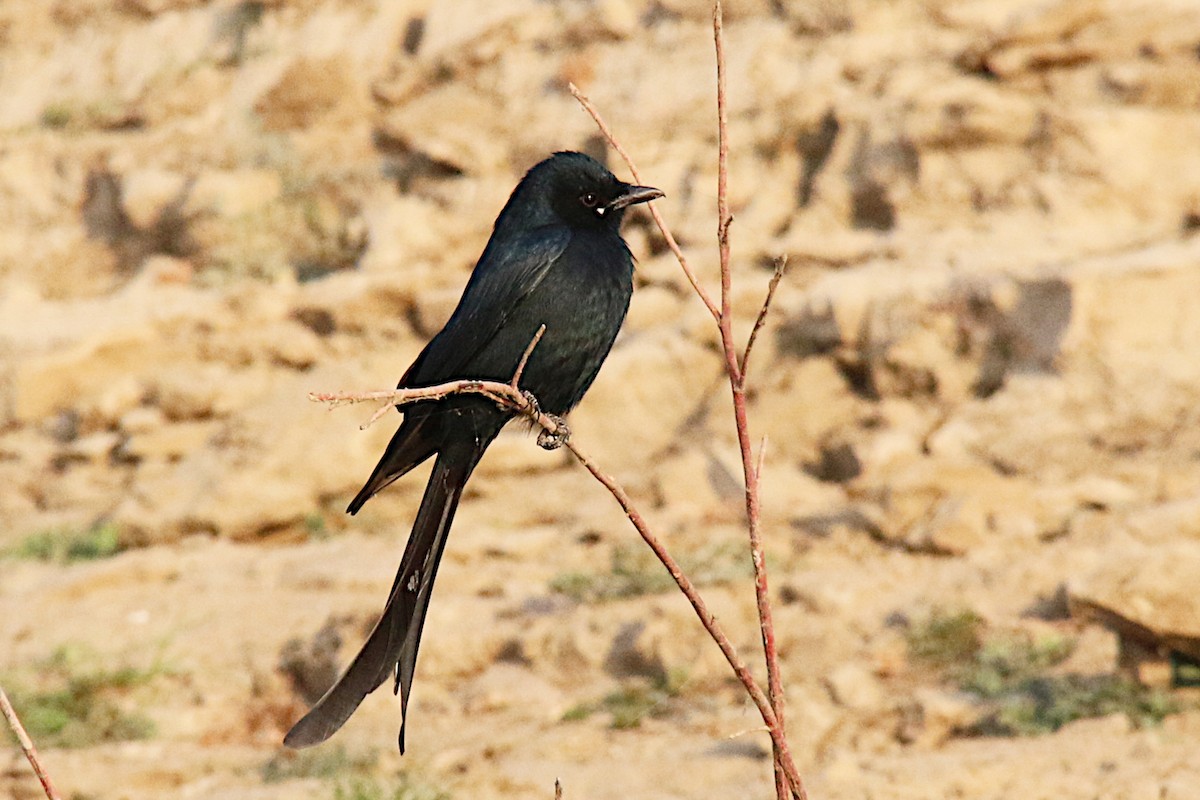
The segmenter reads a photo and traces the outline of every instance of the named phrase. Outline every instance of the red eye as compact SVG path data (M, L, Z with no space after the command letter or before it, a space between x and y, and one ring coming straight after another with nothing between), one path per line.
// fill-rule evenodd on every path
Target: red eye
M595 208L598 199L595 193L587 192L580 197L580 202L587 208Z

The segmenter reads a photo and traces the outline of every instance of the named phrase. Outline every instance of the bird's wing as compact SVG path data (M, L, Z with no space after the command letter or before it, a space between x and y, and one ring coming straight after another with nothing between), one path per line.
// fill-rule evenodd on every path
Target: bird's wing
M464 367L487 345L521 301L534 290L566 248L571 238L570 229L563 225L549 225L498 241L495 236L490 240L472 274L456 309L442 330L432 339L400 381L399 387L430 385L459 378L484 377L460 374Z

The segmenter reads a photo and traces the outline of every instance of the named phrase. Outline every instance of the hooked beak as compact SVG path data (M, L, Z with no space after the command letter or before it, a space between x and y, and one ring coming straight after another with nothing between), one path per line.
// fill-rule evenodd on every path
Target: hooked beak
M622 194L617 197L604 207L605 212L618 210L631 205L647 202L665 196L664 192L656 188L646 186L628 185Z

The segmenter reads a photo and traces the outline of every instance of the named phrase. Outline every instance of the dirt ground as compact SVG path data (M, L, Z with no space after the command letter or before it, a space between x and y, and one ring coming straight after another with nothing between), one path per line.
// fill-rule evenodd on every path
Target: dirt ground
M769 740L722 658L605 491L563 453L545 453L516 425L489 450L461 506L426 625L404 757L397 754L398 701L378 691L328 745L297 754L281 748L282 735L353 653L383 604L423 487L423 474L404 478L351 519L342 512L394 430L394 416L362 432L369 407L329 411L305 399L309 391L388 388L448 315L508 193L526 168L556 149L585 149L628 177L565 88L574 81L596 102L650 183L667 191L659 206L701 277L716 291L716 143L710 7L688 0L265 0L4 0L0 21L0 672L67 798L550 799L560 778L566 799L771 797ZM1192 0L730 0L727 11L736 330L747 334L777 257L790 263L751 372L751 434L767 438L762 508L794 751L814 800L1200 798L1200 700L1145 670L1132 682L1115 633L1084 609L1111 608L1185 652L1200 639L1200 314L1200 7ZM641 209L624 228L639 267L630 319L592 391L570 420L578 441L618 478L699 583L717 616L761 674L730 404L710 319ZM15 746L0 756L0 797L38 798L38 787Z

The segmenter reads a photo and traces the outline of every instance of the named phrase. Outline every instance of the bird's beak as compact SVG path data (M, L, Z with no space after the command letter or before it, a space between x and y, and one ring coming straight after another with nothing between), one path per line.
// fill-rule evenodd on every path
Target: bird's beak
M615 211L631 205L647 202L665 196L664 192L656 188L646 186L628 185L622 194L618 196L604 207L604 211Z

